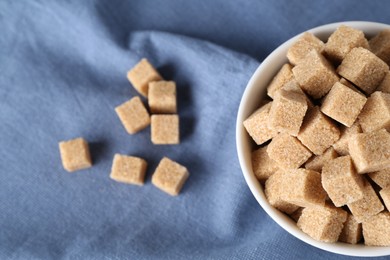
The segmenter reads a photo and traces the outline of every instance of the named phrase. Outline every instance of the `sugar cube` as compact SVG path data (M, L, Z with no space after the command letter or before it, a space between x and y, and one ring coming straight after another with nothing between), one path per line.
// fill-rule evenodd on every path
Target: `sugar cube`
M149 96L148 95L148 84L153 81L158 81L162 80L162 78L155 68L150 64L148 60L144 58L130 70L128 71L127 76L128 79L134 87L139 93L145 97Z
M353 135L358 133L362 133L362 130L360 125L358 121L355 121L355 122L351 127L341 126L340 130L341 134L340 135L340 139L332 145L334 149L340 156L349 155L348 142L349 138Z
M280 89L284 86L283 85L293 79L292 68L291 64L285 63L280 70L275 76L270 83L267 88L267 94L272 98L274 98L274 94Z
M168 114L177 112L176 97L176 83L172 81L155 81L149 83L148 97L149 107L152 113L157 114Z
M270 176L276 172L279 168L275 161L274 161L270 158L269 157L267 151L267 146L258 149L252 152L252 168L255 175L259 181L263 182L267 180Z
M381 92L380 91L376 91L369 97L358 118L362 128L364 132L369 132L377 130L384 128L390 131L390 94Z
M180 140L179 127L179 119L178 115L151 115L151 140L153 144L179 144Z
M111 178L116 181L130 184L143 185L144 183L145 172L147 167L147 163L144 159L132 156L128 156L119 154L115 154L113 161L110 177Z
M282 87L274 96L274 100L272 103L269 114L268 127L276 131L290 134L296 136L298 133L305 115L308 107L306 99L305 94L290 90L286 90Z
M380 84L377 89L377 91L380 91L386 93L390 93L390 71L388 71L385 76L381 83Z
M260 145L277 135L278 131L268 128L269 112L272 105L272 102L269 102L258 109L243 122L243 124L248 133L256 143L256 144Z
M321 175L323 188L325 189L328 195L336 207L340 207L349 203L357 201L363 198L363 193L364 189L363 180L362 176L358 175L354 167L350 156L343 156L329 161L323 166Z
M380 58L390 66L390 29L386 29L382 31L369 41L369 44L372 52Z
M310 96L316 99L323 97L332 87L339 79L332 66L318 51L312 50L305 57L301 62L292 69L295 78L303 90Z
M359 46L358 48L354 48L346 55L341 64L337 69L337 72L342 76L353 83L361 89L367 94L370 94L375 91L375 88L380 84L389 68L387 64L368 50Z
M348 216L338 240L339 241L351 244L357 244L362 238L362 224L357 222L354 216L350 214L348 214Z
M133 134L147 127L150 123L150 117L148 112L142 102L140 98L137 96L122 104L116 107L115 110L122 123L126 130L129 134Z
M366 221L372 217L373 216L384 210L384 207L375 192L370 183L366 180L364 181L363 192L363 198L354 202L347 204L348 207L356 219L356 221L360 223Z
M59 145L60 153L64 169L69 172L73 172L79 170L88 168L92 166L92 163L88 143L82 138L71 139L73 140L64 141L60 142Z
M368 173L369 177L379 186L382 188L386 188L386 187L390 186L390 168L388 168L375 172Z
M390 212L384 212L376 215L367 220L362 224L364 241L365 245L370 246L390 246Z
M324 164L329 161L338 157L338 155L334 149L332 148L334 147L330 147L321 155L315 155L310 158L305 164L305 168L308 169L319 172L321 172Z
M318 206L316 207L310 207L303 209L302 214L297 223L298 227L305 233L317 240L325 242L336 242L343 229L343 225L347 218L347 212L340 208L336 208L327 205L322 207Z
M390 134L384 129L371 132L352 135L349 139L348 143L349 151L354 163L358 173L366 173L378 171L385 169L390 167Z
M311 33L307 32L305 32L288 50L287 55L287 57L291 64L296 65L301 62L310 51L315 50L319 52L322 52L324 45L324 43L319 39Z
M336 29L337 30L332 33L328 39L327 43L325 44L324 51L325 55L332 60L337 62L341 62L344 58L346 54L350 52L352 48L358 47L362 47L368 49L369 45L367 40L363 32L354 28L348 26L342 25Z
M157 167L152 177L152 184L163 191L173 196L178 195L184 184L189 176L189 172L188 172L187 168L174 161L173 161L166 157L164 157L160 162Z
M320 111L318 107L314 107L308 111L305 117L300 131L298 135L298 139L308 148L316 155L320 155L338 140L340 135L340 132L336 125Z
M379 193L381 198L382 198L383 202L385 205L388 211L390 208L390 188L389 186L387 187L382 189Z
M309 159L312 154L296 137L291 136L287 134L279 134L274 137L269 145L268 144L267 151L269 157L277 163L279 167L284 168L298 168Z
M348 127L352 126L356 119L360 113L367 100L367 99L363 94L359 93L348 87L336 81L332 88L326 96L322 104L321 109L322 112L331 118Z

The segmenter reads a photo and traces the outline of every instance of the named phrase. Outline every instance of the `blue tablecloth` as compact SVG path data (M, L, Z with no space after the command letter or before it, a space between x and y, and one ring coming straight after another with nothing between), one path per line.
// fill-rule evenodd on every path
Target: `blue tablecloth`
M232 1L217 0L209 1L55 1L33 0L27 1L1 0L0 8L0 259L145 259L158 258L181 259L343 259L348 257L335 255L312 247L291 236L270 219L257 203L248 188L241 173L235 150L235 120L239 102L248 79L262 60L281 43L297 33L325 23L347 20L366 20L390 23L390 1L262 1L254 0ZM155 146L150 143L150 128L131 136L126 133L113 108L137 94L126 78L126 72L142 57L146 57L155 65L165 79L177 81L178 107L181 120L181 144L176 146ZM163 193L151 184L151 175L162 156L167 156L188 167L191 175L179 197L172 197ZM140 156L149 162L145 186L141 187L116 183L108 178L114 153ZM70 174L62 169L57 142L79 136L86 138L90 143L94 166L90 169Z

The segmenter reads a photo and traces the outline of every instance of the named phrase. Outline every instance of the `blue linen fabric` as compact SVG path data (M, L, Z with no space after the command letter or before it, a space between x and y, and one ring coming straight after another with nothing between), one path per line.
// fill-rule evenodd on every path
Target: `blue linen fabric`
M257 1L253 0L235 1L47 1L40 0L22 1L2 0L0 7L0 259L322 259L347 259L347 257L326 252L303 243L286 232L270 219L257 203L248 188L241 173L235 150L235 119L240 99L247 82L259 63L278 45L297 33L322 24L345 20L367 20L390 23L389 1ZM138 94L127 81L125 73L143 57L148 58L157 68L165 79L177 81L178 101L182 144L175 146L155 146L150 143L150 127L134 135L127 135L114 110L116 106ZM155 188L150 182L153 171L164 155L188 167L190 176L179 197L172 197ZM116 183L108 177L114 153L140 156L149 162L145 186L141 187ZM70 174L62 169L57 142L81 136L89 141L94 164L92 168Z

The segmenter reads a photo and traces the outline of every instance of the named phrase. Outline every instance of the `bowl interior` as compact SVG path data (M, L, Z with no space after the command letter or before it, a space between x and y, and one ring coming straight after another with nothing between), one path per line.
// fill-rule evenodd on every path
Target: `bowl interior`
M268 204L261 185L257 180L253 173L251 161L251 152L254 147L254 143L251 138L247 133L242 123L248 116L258 108L261 102L266 96L266 89L269 83L282 65L288 62L286 55L288 48L302 35L301 34L292 38L280 46L267 57L257 69L249 81L247 85L241 100L237 117L236 128L236 142L238 155L241 168L246 181L252 193L258 202L274 221L291 234L301 240L318 248L335 253L353 256L377 256L390 255L390 247L375 247L365 246L361 244L357 245L353 245L344 243L326 243L314 240L299 229L294 221ZM390 28L390 25L370 22L357 22L343 22L330 24L314 28L308 31L312 33L324 41L326 41L330 34L343 24L363 31L368 38L372 37L380 31L386 28Z

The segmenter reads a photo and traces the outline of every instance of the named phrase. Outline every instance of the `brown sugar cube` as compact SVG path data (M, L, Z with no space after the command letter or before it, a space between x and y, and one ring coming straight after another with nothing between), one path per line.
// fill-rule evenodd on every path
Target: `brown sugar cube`
M305 94L301 88L298 83L295 79L293 79L286 83L282 88L283 89L287 91L292 91L297 93L301 95L303 94L305 98L307 105L308 109L309 109L315 106L314 105L309 96Z
M390 168L387 168L380 171L368 173L369 177L379 186L382 188L382 189L387 187L390 186Z
M390 66L390 29L386 29L382 31L369 41L370 48L373 53L380 58Z
M377 130L384 128L390 131L390 94L381 92L380 91L376 91L369 97L358 118L362 128L363 132L369 132Z
M384 212L376 215L372 217L366 221L362 223L364 241L365 245L370 246L390 246L390 212Z
M179 125L179 119L178 115L151 115L151 140L153 144L180 144Z
M130 156L115 154L110 175L110 178L116 181L130 184L143 185L144 183L145 172L147 167L146 161L141 158Z
M334 149L340 156L349 155L348 143L349 137L355 134L362 133L362 130L360 125L358 121L355 121L355 122L351 127L341 126L340 131L341 132L340 139L332 145Z
M294 91L288 91L283 88L274 94L274 100L270 109L269 115L268 126L269 128L279 132L287 133L294 136L297 136L308 107L306 99L305 94Z
M378 86L377 91L380 91L386 93L390 93L390 71L388 71L385 76L380 85Z
M346 221L348 213L342 209L333 207L327 205L322 207L312 207L303 209L302 214L297 223L297 225L302 231L318 241L328 242L332 243L337 241L340 234L343 228L343 223Z
M157 167L152 177L152 182L156 187L169 194L173 196L178 195L189 175L187 168L173 161L166 157L164 157L160 162Z
M348 214L348 216L338 240L339 241L351 244L357 244L362 238L362 224L357 222L354 216L350 214Z
M314 51L309 52L301 62L292 69L295 78L301 87L307 94L315 99L321 98L331 89L334 84L339 81L339 78L331 64L317 51L313 50Z
M320 111L318 107L314 107L308 111L305 117L300 131L298 135L298 139L308 148L316 155L320 155L338 140L340 135L340 132L336 125Z
M126 130L129 134L133 134L147 127L150 123L150 117L148 112L142 102L139 96L137 96L122 104L116 107L115 110L122 123Z
M258 149L252 152L252 165L253 171L257 179L262 182L266 181L270 176L276 172L279 168L276 163L276 162L269 158L267 151L267 146Z
M325 200L327 195L321 184L321 174L317 172L311 170L303 169L294 169L290 170L286 170L285 181L286 187L285 185L284 191L281 197L287 202L291 203L298 206L303 207L321 206L325 205Z
M376 193L369 182L366 180L364 180L363 193L363 198L354 202L347 204L348 207L356 219L356 221L360 223L366 221L371 217L375 215L384 210L384 207L381 202Z
M269 157L277 163L279 167L284 168L298 168L310 158L312 154L296 137L291 136L287 134L279 134L273 138L270 144L268 145L267 150Z
M69 172L73 172L79 170L91 167L92 163L89 149L88 144L83 138L77 138L72 140L64 141L60 142L59 145L60 153L64 169Z
M305 168L308 169L319 172L321 172L324 165L327 162L338 157L338 155L336 152L333 148L334 147L330 147L321 155L316 156L312 156L305 164Z
M379 171L390 167L390 135L385 129L381 129L373 132L352 135L349 139L348 143L349 151L354 163L358 173L362 174L366 173Z
M290 214L297 210L299 208L298 206L285 201L283 197L286 191L286 184L287 186L285 175L290 174L280 169L279 171L270 176L265 183L265 188L264 190L266 198L270 205L283 212Z
M159 114L168 114L177 112L176 97L176 86L175 82L171 81L156 81L154 82L150 82L149 84L148 97L149 107L152 113Z
M321 109L322 112L331 118L344 125L349 127L352 126L356 119L360 113L367 100L365 96L338 82L336 82L332 88L326 96L322 104Z
M324 50L324 54L333 61L340 62L344 59L345 55L350 52L353 48L358 47L362 47L368 49L369 45L367 40L363 32L359 30L343 25L341 25L337 30L332 33L328 39L327 43L325 45Z
M127 77L130 82L139 93L145 97L149 96L148 95L148 84L153 81L159 81L163 79L153 66L149 63L147 59L144 58L130 70L128 71L127 76Z
M311 33L307 32L306 32L288 49L287 56L287 57L291 64L295 65L301 62L310 51L315 50L319 52L322 52L324 45L324 43L319 39Z
M283 87L283 85L293 79L292 68L291 64L285 63L280 70L275 76L270 83L267 88L267 95L271 97L272 98L274 98L274 93L276 92Z
M268 127L269 112L272 104L272 102L266 104L258 109L242 123L248 133L256 143L256 144L260 145L277 135L277 131L273 130Z
M302 212L304 208L302 207L300 208L299 208L292 213L288 215L295 221L296 222L297 222L302 214Z
M389 68L387 64L380 59L368 50L359 46L358 48L354 48L346 55L341 64L337 69L337 71L340 75L353 83L357 86L367 94L370 94L375 91L375 88L380 84Z
M325 190L333 203L336 207L340 207L349 203L357 201L363 198L364 185L362 176L358 175L354 167L350 156L344 156L328 161L323 167L321 176L322 180L322 185Z

